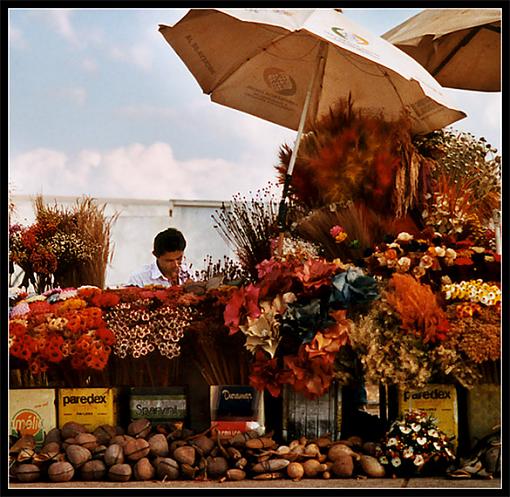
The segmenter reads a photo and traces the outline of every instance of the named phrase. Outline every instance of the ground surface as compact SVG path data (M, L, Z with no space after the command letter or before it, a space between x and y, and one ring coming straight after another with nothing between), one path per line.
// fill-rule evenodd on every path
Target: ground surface
M120 483L107 481L97 482L74 481L60 484L49 483L17 484L12 483L9 488L16 489L60 488L67 489L126 489L130 488L139 489L145 488L213 490L230 489L262 489L262 493L268 496L267 489L324 489L365 488L369 489L402 488L447 488L451 489L488 488L496 489L501 488L501 479L495 479L488 480L482 479L466 479L432 478L423 477L407 479L403 478L389 479L332 479L328 480L318 479L305 479L298 482L292 482L288 480L277 480L263 481L245 480L241 482L210 482L183 481L161 482L157 481Z

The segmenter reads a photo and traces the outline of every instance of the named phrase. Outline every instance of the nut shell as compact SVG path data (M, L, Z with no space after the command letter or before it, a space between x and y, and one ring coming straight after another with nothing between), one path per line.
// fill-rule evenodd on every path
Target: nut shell
M117 435L116 428L110 425L101 425L95 429L93 433L97 440L98 444L108 445L111 439Z
M176 448L173 454L173 458L182 464L187 464L193 466L196 456L196 452L194 448L190 446L184 446Z
M228 462L225 458L220 456L218 457L213 457L209 456L207 459L207 473L209 477L213 479L217 479L223 476L229 468Z
M156 471L154 467L150 462L148 458L144 457L137 461L134 467L133 471L135 479L139 481L145 481L153 479L155 475Z
M150 437L148 441L150 449L150 455L155 456L164 457L168 456L169 452L169 447L168 442L164 434L159 433Z
M127 442L123 449L124 451L124 456L131 461L136 461L148 455L150 451L150 447L148 441L142 438L136 438L138 439L131 440Z
M71 421L64 424L61 429L61 435L63 440L76 437L80 433L84 433L88 431L82 424Z
M61 444L62 440L61 430L58 428L51 428L47 433L44 440L44 445L45 445L51 442L56 442L60 444Z
M323 471L327 470L327 466L325 464L321 464L318 460L314 459L309 459L302 463L305 475L308 478L313 478Z
M194 446L199 454L206 457L210 454L213 449L215 445L214 441L210 438L204 435L201 435L189 443Z
M385 476L385 469L383 465L374 457L369 455L362 455L360 459L360 464L363 472L368 476L374 478L381 478Z
M152 426L151 421L145 418L141 418L133 421L128 425L127 434L136 438L145 438L151 432Z
M82 479L86 481L98 481L104 479L106 474L107 470L106 466L103 461L95 459L95 460L86 461L80 469L80 474Z
M287 467L287 474L292 480L297 481L301 480L303 478L304 474L304 468L302 464L298 462L290 462L288 466Z
M21 482L28 483L36 481L40 478L40 469L37 465L33 464L20 464L15 471L15 477Z
M64 482L69 481L73 478L75 470L71 463L66 461L61 462L56 462L51 464L48 468L48 476L51 481L56 482Z
M164 458L159 461L156 468L157 474L160 479L175 480L179 477L179 466L178 462L173 459L169 458Z
M113 481L125 482L131 479L132 474L132 470L130 464L115 464L109 468L108 473L108 478Z
M354 470L354 466L353 459L350 455L345 454L339 455L337 459L335 460L331 469L332 473L337 477L344 478L348 478L352 476Z
M98 444L96 436L90 433L80 433L74 437L75 439L75 443L92 451Z
M113 444L117 444L123 447L130 441L135 439L135 438L129 435L121 434L123 435L117 435L112 438L109 443L110 445Z
M231 468L233 469L228 469L226 472L226 476L228 480L233 481L240 481L245 479L246 477L246 472L240 469Z
M359 459L360 456L355 452L348 446L344 444L341 443L332 445L328 451L328 459L332 461L336 461L340 457L346 455Z
M118 444L112 444L108 446L103 456L105 464L108 466L112 466L116 464L120 464L124 463L124 454L122 446Z
M92 458L91 451L79 445L69 445L65 451L67 458L71 464L75 467L79 467Z

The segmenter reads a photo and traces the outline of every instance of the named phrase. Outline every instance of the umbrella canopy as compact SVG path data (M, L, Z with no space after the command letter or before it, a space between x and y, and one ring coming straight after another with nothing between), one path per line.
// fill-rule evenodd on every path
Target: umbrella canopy
M355 108L365 108L380 113L387 119L398 119L404 111L410 119L413 134L424 134L443 127L463 118L465 114L450 105L440 86L431 75L410 57L394 46L351 21L335 9L304 9L294 10L272 9L192 9L173 27L160 25L160 32L188 67L204 91L213 101L248 113L289 128L298 130L301 120L303 130L308 129L318 117L328 112L331 105L351 94Z
M501 91L501 9L426 9L382 35L382 37L407 53L427 69L443 86L462 89L485 91Z

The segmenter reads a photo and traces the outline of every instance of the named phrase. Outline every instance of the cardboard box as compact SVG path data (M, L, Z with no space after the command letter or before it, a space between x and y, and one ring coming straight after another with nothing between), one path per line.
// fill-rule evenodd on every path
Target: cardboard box
M182 421L187 418L188 410L188 406L186 390L184 387L163 387L161 388L131 388L129 401L130 419L133 420L143 418L149 419L153 424L169 422Z
M60 388L58 391L58 419L59 427L61 427L67 422L71 421L83 424L90 432L99 426L105 424L115 426L117 423L117 388Z
M262 434L264 430L264 414L263 397L262 393L250 386L244 385L212 385L210 388L210 401L211 427L216 428L220 437L225 438L229 438L237 433L252 430L257 430Z
M501 386L497 384L480 384L474 386L467 391L467 418L469 434L469 445L471 448L481 439L492 432L493 428L501 424Z
M454 385L438 384L431 384L420 390L412 390L403 388L399 388L399 415L410 409L419 409L424 411L429 415L436 419L438 428L446 434L451 440L453 445L457 448L458 444L458 406L456 389Z
M32 435L35 437L37 446L41 446L46 433L51 429L56 427L55 389L11 389L9 392L9 407L10 431L12 435Z

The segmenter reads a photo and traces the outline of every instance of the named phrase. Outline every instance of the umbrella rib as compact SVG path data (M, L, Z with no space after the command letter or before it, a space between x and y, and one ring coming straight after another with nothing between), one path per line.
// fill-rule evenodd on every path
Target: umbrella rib
M433 76L437 76L439 73L450 61L458 52L461 48L468 44L474 37L482 28L480 26L468 32L468 34L463 38L459 42L455 47L431 73Z
M288 32L275 38L271 39L269 43L264 46L259 46L255 49L252 52L248 57L240 62L220 79L208 93L211 94L226 80L232 76L238 69L255 56L262 52L267 52L271 46L291 35L295 34L298 31L288 31ZM314 49L316 45L308 52L309 53ZM316 44L321 42L318 39Z

